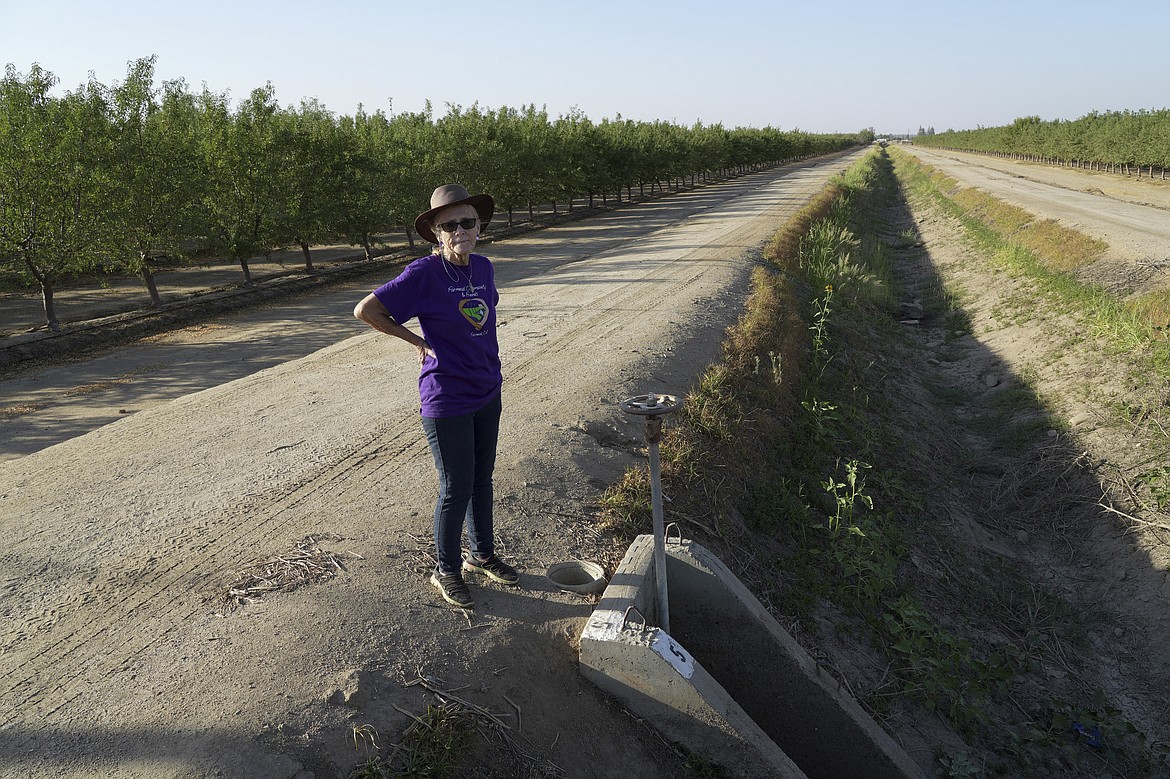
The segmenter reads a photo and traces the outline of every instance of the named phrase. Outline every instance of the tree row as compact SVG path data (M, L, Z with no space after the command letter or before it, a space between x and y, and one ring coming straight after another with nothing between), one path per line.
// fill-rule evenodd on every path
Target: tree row
M1144 169L1152 177L1157 169L1163 179L1170 164L1170 109L1148 111L1094 112L1078 119L1045 121L1036 116L1017 118L1011 125L960 131L951 130L927 136L919 135L914 142L922 145L1011 156L1095 169L1119 170L1128 173L1135 171L1140 177Z
M155 305L160 300L152 278L158 261L213 256L239 261L246 285L251 283L247 259L299 245L312 272L311 246L339 242L370 247L372 236L405 229L409 238L413 215L424 209L435 185L455 181L495 197L501 219L539 203L588 203L661 186L753 169L845 148L866 140L857 134L821 134L763 129L606 119L595 123L577 110L551 120L545 110L448 106L445 115L436 116L428 103L423 112L336 115L314 100L282 109L270 84L256 90L234 107L226 94L191 91L182 79L155 85L153 57L131 62L125 80L110 87L93 80L55 98L53 74L35 65L24 75L9 64L0 85L0 266L7 276L41 288L48 326L56 328L53 291L78 274L109 273L140 275Z

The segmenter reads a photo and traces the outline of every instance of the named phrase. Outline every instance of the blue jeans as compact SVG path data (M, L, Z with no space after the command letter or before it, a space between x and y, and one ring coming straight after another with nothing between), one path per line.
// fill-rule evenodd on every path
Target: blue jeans
M439 478L439 493L435 508L434 529L440 575L458 572L461 566L460 545L463 525L466 521L471 551L478 558L487 560L494 552L493 509L493 477L501 409L501 399L498 393L495 398L477 412L450 418L422 418L422 422L434 459Z

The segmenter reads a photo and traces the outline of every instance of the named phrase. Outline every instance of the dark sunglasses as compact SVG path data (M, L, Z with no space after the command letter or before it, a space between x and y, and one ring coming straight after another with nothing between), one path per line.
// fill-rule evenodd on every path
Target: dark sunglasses
M453 220L437 224L437 227L441 230L448 233L454 233L459 226L468 231L477 225L478 218L465 218L460 220Z

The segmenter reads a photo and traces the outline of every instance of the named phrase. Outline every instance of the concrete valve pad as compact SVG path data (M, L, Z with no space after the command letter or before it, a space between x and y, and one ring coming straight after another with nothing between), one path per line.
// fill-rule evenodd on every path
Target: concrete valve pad
M714 555L697 543L680 539L666 544L671 634L655 626L654 536L641 535L632 543L581 635L580 666L583 674L671 739L723 765L733 776L826 779L899 779L924 777L917 765L797 643L746 588Z

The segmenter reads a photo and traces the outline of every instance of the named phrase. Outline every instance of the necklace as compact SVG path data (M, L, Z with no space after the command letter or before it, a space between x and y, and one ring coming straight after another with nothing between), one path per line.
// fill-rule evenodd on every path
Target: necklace
M448 265L457 268L462 267L453 264L442 255L443 268L449 279L456 283L461 285L465 279L467 284L466 293L469 297L475 295L475 289L472 278L473 272L470 257L468 259L467 273L465 274L460 270L456 270L453 277L452 271L448 269Z

